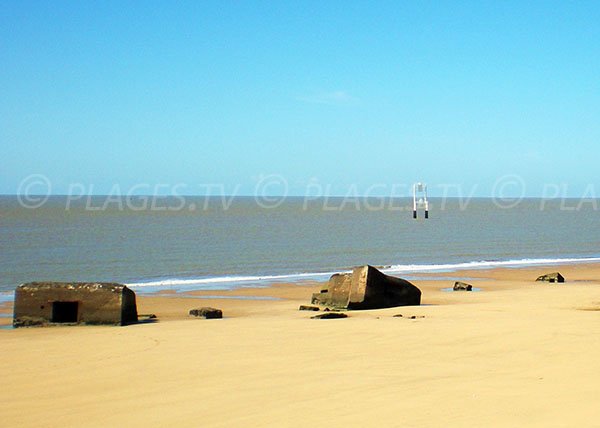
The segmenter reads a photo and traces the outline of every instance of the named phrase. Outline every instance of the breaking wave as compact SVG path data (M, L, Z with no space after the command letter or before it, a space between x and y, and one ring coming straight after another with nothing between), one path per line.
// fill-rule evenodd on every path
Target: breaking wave
M168 278L148 281L132 282L126 285L136 288L146 288L161 289L166 288L212 290L264 286L278 282L325 281L333 274L351 272L343 269L338 271L303 273L298 273L274 275L221 276L198 278ZM552 258L478 261L444 264L420 264L390 265L379 267L386 274L415 274L423 272L450 272L462 270L495 268L496 267L517 267L547 265L570 264L600 262L600 257L591 257L587 258Z

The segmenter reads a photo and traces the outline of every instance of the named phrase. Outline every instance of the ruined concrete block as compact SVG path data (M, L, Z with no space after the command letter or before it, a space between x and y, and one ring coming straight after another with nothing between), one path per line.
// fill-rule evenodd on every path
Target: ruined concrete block
M222 310L209 307L204 307L200 308L189 310L189 316L202 317L206 319L217 319L222 318Z
M565 281L564 277L558 272L555 272L547 274L538 277L535 281L541 281L553 283L564 283Z
M472 291L472 285L460 281L456 281L454 284L453 289L455 291Z
M386 275L370 265L353 268L352 273L344 274L336 274L331 277L327 286L318 293L313 294L312 303L342 309L372 309L412 305L420 305L421 291L411 283L403 279Z

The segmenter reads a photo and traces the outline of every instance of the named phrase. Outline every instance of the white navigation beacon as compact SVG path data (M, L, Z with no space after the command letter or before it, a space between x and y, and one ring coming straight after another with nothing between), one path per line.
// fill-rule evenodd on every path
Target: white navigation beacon
M423 183L420 182L413 184L413 218L417 220L417 207L424 208L424 214L426 220L429 216L429 206L427 196L427 185ZM419 196L419 199L416 198Z

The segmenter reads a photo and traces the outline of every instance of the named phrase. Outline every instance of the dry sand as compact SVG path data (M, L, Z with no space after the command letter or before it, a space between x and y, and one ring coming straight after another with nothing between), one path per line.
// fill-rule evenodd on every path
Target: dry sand
M465 277L482 292L441 292L453 281L424 279L412 281L422 289L424 305L348 313L350 318L338 320L312 320L314 313L297 311L298 304L310 303L310 294L319 288L319 284L287 285L223 292L193 293L193 298L169 297L138 297L139 313L157 313L160 322L124 327L61 327L0 330L0 376L3 394L1 427L171 427L175 426L230 427L372 426L377 427L600 427L600 265L584 264L571 266L467 271L424 275ZM187 310L201 305L223 308L225 320L188 319ZM534 283L535 276L558 269L568 278L565 284ZM205 299L206 295L275 297L280 300ZM12 321L4 316L0 322L6 324ZM11 311L6 305L0 312Z

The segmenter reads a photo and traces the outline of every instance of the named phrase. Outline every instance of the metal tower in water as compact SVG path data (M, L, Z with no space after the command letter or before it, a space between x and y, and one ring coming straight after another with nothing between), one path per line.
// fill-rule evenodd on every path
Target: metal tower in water
M421 182L413 184L413 218L417 220L417 208L419 207L424 208L424 214L426 220L429 216L429 206L427 196L427 185ZM416 198L420 195L418 199Z

